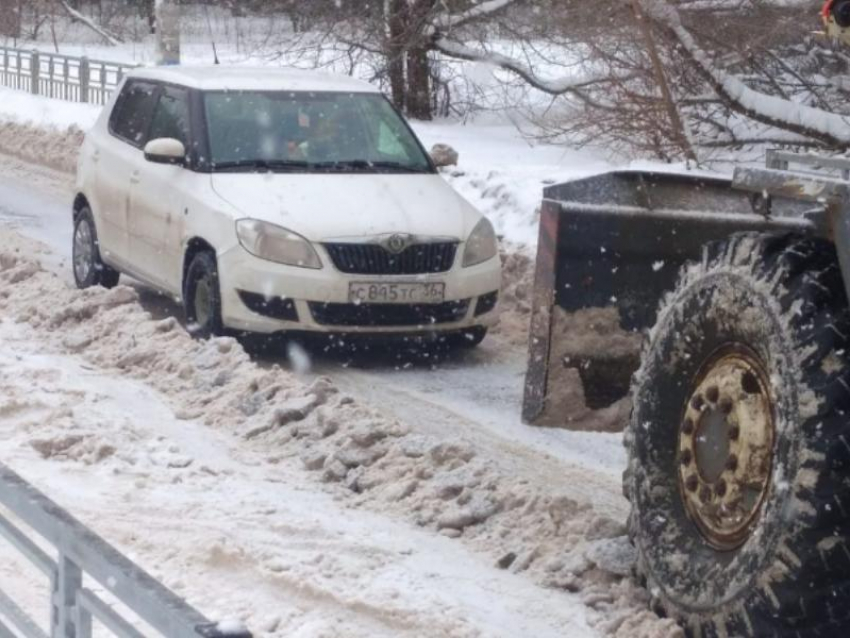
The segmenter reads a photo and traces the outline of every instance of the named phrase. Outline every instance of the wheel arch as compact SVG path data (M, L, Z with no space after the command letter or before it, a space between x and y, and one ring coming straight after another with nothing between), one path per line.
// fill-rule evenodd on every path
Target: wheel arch
M196 255L205 252L212 254L217 262L217 256L216 251L212 244L202 237L195 236L187 240L185 245L181 277L181 288L185 295L186 278L190 264Z
M91 210L91 206L89 202L87 197L82 193L78 193L75 197L73 204L73 220L75 221L80 213L85 207L89 207Z

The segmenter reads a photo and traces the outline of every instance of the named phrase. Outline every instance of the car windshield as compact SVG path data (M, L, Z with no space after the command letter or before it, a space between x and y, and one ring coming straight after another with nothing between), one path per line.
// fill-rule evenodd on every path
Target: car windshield
M385 98L380 94L292 92L228 91L205 93L204 98L212 170L217 171L357 172L408 173L432 172L432 168L424 151L405 122Z

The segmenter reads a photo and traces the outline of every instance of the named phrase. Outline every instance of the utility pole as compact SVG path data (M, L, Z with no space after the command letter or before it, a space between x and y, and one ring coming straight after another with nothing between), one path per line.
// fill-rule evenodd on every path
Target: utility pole
M156 27L156 64L161 65L180 65L180 50L180 7L177 0L156 0L155 5Z

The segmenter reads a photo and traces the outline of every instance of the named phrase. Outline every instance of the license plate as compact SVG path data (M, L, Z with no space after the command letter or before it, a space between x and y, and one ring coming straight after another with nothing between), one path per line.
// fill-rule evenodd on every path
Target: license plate
M349 300L353 303L373 303L426 304L443 302L445 297L445 283L383 283L357 282L349 284Z

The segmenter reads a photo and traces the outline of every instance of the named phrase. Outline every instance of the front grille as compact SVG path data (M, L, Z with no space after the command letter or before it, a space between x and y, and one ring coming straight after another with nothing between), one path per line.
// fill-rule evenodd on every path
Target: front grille
M320 325L354 327L425 326L460 321L466 316L471 300L461 300L434 304L358 304L310 302L309 306L315 321Z
M454 263L458 246L457 242L442 242L411 245L400 253L394 254L378 244L329 243L325 246L336 268L344 273L371 275L408 275L446 272L451 269Z

